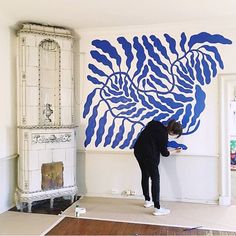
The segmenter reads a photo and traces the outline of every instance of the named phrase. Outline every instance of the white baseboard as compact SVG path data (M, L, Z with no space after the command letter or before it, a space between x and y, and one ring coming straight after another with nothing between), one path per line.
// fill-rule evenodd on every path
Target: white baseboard
M118 194L105 194L89 193L83 194L85 193L80 193L77 195L81 196L90 197L94 197L111 198L127 199L131 199L142 200L145 198L142 195L126 196ZM180 198L182 199L176 198L161 198L161 201L172 202L176 202L191 203L208 204L214 205L218 204L218 200L206 199L194 199Z

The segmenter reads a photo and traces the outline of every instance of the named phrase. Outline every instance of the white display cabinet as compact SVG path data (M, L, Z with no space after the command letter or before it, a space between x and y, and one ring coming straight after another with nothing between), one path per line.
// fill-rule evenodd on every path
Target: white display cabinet
M66 196L71 196L72 202L77 192L76 179L76 127L74 123L74 90L73 67L73 39L70 30L62 28L29 23L26 23L21 26L17 33L18 50L17 65L18 69L17 76L17 93L18 151L19 155L18 162L18 186L16 192L16 204L18 208L22 210L23 204L28 202L28 211L31 211L32 202L47 199L51 199L51 207L53 207L53 199L57 197Z

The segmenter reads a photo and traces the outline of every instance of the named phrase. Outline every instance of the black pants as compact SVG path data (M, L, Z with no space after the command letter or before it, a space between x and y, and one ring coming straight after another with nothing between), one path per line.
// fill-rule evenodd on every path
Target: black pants
M151 178L151 187L152 199L154 203L154 207L156 208L160 208L160 178L159 171L158 167L160 159L154 161L153 158L149 158L144 156L144 154L142 154L136 150L135 149L134 153L137 160L139 164L141 171L141 184L145 200L150 201L149 188L149 178Z

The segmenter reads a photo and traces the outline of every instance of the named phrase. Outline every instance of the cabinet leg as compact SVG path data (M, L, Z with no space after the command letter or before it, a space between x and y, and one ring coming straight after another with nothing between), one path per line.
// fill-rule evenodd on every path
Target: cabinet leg
M28 202L28 212L31 213L32 211L32 202Z
M74 201L75 195L71 195L71 205Z
M20 209L20 211L23 212L23 202L21 202L19 203Z
M54 202L54 198L51 198L50 201L50 207L52 210Z

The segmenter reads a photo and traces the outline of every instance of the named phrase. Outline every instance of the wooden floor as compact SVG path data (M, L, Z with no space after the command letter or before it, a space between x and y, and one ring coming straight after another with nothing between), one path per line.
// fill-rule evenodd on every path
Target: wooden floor
M231 235L236 235L236 232L225 232L208 230L194 229L186 229L182 228L161 226L140 224L126 223L122 223L109 221L95 220L79 219L75 218L65 217L62 221L51 230L45 235L226 235L224 236Z

